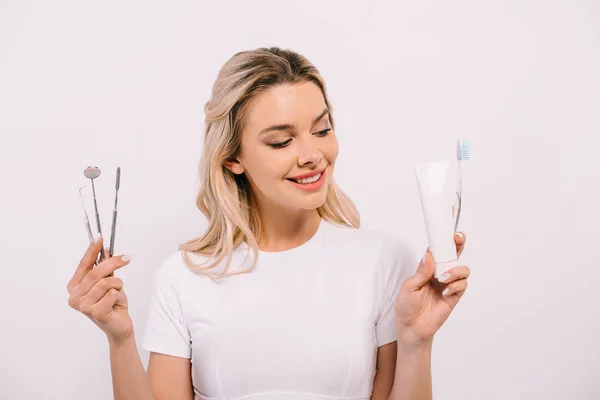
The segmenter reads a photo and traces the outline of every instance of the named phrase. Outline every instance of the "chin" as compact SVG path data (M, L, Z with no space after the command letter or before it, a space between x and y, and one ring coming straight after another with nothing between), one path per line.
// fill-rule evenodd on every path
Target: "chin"
M312 191L306 191L300 190L296 187L291 186L289 182L285 182L285 186L280 194L280 201L290 207L303 210L314 210L322 206L326 203L329 184L327 180L319 189Z
M298 208L306 210L314 210L322 206L326 203L327 197L327 191L325 186L318 192L312 194L308 196L301 196L304 198L295 198L292 202Z
M306 210L313 210L317 209L322 206L326 203L326 198L324 195L322 199L316 199L313 201L308 201L304 203L302 208Z

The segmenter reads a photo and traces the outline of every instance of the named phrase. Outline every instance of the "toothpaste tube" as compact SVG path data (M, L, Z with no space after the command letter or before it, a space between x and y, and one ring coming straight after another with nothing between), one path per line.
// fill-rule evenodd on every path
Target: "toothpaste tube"
M454 236L453 195L454 195L452 173L455 162L448 160L435 161L437 162L423 163L414 165L414 170L419 190L423 211L429 248L434 260L435 269L434 278L439 278L443 273L457 265L457 254Z

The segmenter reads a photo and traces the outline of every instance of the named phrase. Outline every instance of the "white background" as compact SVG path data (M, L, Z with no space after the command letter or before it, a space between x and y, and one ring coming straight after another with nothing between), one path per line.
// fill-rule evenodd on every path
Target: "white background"
M471 139L472 159L465 168L462 228L470 237L462 260L473 269L468 292L436 337L433 356L434 399L446 400L535 399L600 399L599 247L600 161L600 6L597 1L351 1L323 2L314 0L230 2L184 1L30 1L0 0L0 208L0 305L0 399L96 400L113 398L106 338L87 318L68 307L66 286L87 244L78 195L86 165L98 165L104 173L96 182L104 230L109 232L115 167L123 168L116 252L134 254L134 261L117 275L124 279L139 342L143 333L152 279L159 263L182 242L200 234L205 223L195 204L198 163L203 135L203 107L220 66L237 51L272 45L298 50L316 64L327 82L335 112L341 150L336 178L359 206L365 227L383 229L408 239L420 253L427 244L412 164L454 156L456 139Z

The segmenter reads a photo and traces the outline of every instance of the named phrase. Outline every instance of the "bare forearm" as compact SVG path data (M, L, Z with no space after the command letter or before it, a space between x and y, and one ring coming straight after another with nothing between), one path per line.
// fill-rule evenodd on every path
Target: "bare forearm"
M154 400L147 375L139 355L134 336L123 342L116 343L109 340L112 380L113 384L114 400Z
M432 400L432 389L431 366L432 341L422 342L412 339L404 339L400 333L398 339L396 368L394 381L389 400Z

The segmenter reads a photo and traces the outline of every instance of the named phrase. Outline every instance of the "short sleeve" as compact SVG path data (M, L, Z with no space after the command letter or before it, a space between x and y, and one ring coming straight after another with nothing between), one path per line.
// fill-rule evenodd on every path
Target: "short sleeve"
M141 347L147 351L191 359L191 345L190 334L183 319L182 305L180 299L181 293L177 293L175 280L172 271L172 264L175 260L171 257L161 265L155 279L153 293L150 301L145 334Z
M379 314L376 325L376 335L378 346L382 346L391 342L396 341L395 318L395 304L400 289L405 280L414 274L418 265L418 259L414 251L403 241L390 235L384 235L381 246L381 260L378 280L380 295L379 297L381 302L379 309Z

